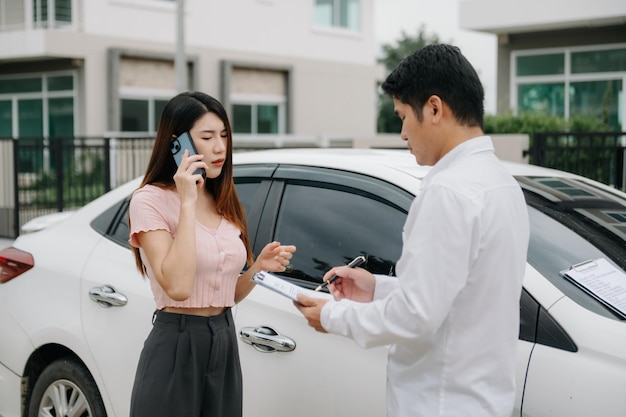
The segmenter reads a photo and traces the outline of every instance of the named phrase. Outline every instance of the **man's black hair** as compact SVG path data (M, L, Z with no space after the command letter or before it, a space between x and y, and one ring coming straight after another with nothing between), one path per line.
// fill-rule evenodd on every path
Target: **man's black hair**
M462 54L459 48L451 45L443 44L427 45L403 59L382 84L382 88L385 93L412 107L421 122L423 119L422 108L430 96L437 95L449 106L459 123L471 127L478 126L483 128L484 104L484 89L474 68Z

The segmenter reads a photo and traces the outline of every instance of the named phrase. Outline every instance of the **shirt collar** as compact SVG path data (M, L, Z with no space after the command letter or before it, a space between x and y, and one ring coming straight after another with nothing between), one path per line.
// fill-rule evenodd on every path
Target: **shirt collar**
M444 170L459 160L469 155L485 152L495 152L492 140L489 136L484 135L467 140L459 144L441 158L432 168L422 181L422 187L433 177L439 172Z

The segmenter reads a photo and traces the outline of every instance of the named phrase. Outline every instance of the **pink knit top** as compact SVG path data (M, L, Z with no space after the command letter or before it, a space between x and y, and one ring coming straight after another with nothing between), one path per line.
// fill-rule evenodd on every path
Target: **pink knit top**
M157 309L173 307L201 308L210 306L219 307L230 307L235 305L234 297L236 282L246 262L246 250L237 227L223 218L218 227L214 229L207 228L196 221L196 276L191 296L183 301L176 301L170 298L158 283L151 267L137 237L137 233L155 230L166 230L173 238L176 234L181 202L175 191L151 185L147 185L134 192L129 206L130 226L130 244L139 249L150 283Z

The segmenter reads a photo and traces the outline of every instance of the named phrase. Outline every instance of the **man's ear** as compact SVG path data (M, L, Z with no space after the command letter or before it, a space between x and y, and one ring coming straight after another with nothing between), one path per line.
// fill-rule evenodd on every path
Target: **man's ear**
M429 105L432 116L436 119L440 119L443 108L443 103L440 97L436 95L432 95L428 100L427 102Z

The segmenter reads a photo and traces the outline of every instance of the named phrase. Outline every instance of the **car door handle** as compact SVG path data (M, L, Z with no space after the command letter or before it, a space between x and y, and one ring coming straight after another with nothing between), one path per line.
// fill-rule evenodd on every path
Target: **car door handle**
M286 352L293 351L296 347L296 343L291 338L281 335L272 328L267 326L260 326L256 327L245 327L240 330L240 337L242 341L253 346L257 350L261 352L270 352L281 351Z
M118 293L114 287L109 285L104 285L100 287L95 287L90 290L89 293L91 299L96 302L100 305L104 307L110 307L115 306L117 307L126 305L128 300L126 296L121 293Z

